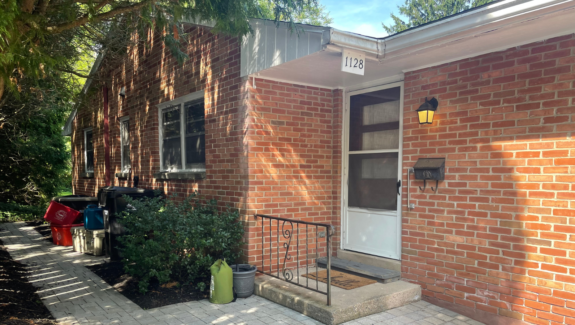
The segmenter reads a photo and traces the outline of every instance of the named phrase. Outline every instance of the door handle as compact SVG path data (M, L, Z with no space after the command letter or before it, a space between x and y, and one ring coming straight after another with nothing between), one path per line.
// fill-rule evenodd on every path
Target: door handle
M398 180L397 183L397 195L401 195L400 194L401 180Z

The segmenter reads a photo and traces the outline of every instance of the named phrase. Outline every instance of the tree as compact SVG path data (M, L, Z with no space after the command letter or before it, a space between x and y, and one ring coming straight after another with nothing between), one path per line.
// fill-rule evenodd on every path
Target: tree
M334 20L329 16L329 12L326 12L326 7L320 4L315 5L310 3L304 6L302 10L293 18L294 22L307 24L321 26L326 26L330 25ZM261 18L268 19L275 19L274 9L274 5L271 1L267 0L259 0L259 5L261 9ZM289 20L285 17L281 16L279 20Z
M0 4L0 101L5 89L18 93L18 80L25 78L39 79L55 71L62 71L86 77L86 75L75 71L76 63L75 59L104 48L107 50L115 45L121 54L122 41L126 41L136 31L144 32L151 27L165 31L164 40L178 58L184 60L185 56L179 49L179 42L182 30L181 23L187 21L210 21L215 23L214 32L237 36L242 36L250 31L249 18L262 16L259 0L51 0L3 0ZM293 24L298 16L307 8L317 7L317 0L268 0L269 4L273 9L272 16L277 22L280 18ZM70 53L59 51L55 45L72 42L77 46Z
M68 79L60 74L55 74L38 80L26 79L19 80L18 85L20 92L18 96L13 92L7 92L4 99L5 103L1 110L2 121L0 125L0 202L6 202L10 201L32 205L39 205L57 194L60 189L70 184L70 155L65 138L60 133L73 104L72 99L75 92Z
M407 22L392 13L393 24L388 26L382 23L383 27L389 35L417 26L459 13L468 9L473 8L490 2L494 0L405 0L404 5L398 6L400 14L406 17Z

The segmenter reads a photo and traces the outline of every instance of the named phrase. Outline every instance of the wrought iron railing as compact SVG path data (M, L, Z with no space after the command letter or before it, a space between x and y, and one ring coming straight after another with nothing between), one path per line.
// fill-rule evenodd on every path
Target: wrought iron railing
M316 223L257 214L254 218L261 218L261 267L258 272L287 282L327 296L327 305L331 306L331 238L334 232L332 226L328 224ZM319 279L318 261L321 245L325 245L327 256L326 270L327 274L327 290L322 292L319 287ZM310 275L309 271L310 265L310 245L311 247L311 256L315 255L315 276L315 288L309 285ZM300 265L302 270L305 263L306 273L305 282L300 279ZM266 265L266 260L269 256L269 265ZM280 256L280 243L283 249ZM305 259L300 259L301 255L305 255ZM306 247L302 247L300 255L300 244ZM294 264L296 273L294 280ZM274 267L274 252L276 262ZM323 227L325 231L318 231ZM295 248L293 242L295 240Z

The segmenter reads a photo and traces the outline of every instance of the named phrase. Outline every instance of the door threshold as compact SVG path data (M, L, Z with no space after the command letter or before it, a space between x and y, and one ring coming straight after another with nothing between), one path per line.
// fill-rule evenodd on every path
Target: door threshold
M391 270L401 272L401 261L388 258L371 255L348 250L337 249L337 257L341 259L373 266L377 267Z
M402 275L397 271L353 261L343 259L336 257L331 257L331 268L335 270L341 271L355 275L363 276L364 277L375 280L381 283L387 283L399 281ZM323 268L327 268L327 257L318 258L317 260L318 265Z

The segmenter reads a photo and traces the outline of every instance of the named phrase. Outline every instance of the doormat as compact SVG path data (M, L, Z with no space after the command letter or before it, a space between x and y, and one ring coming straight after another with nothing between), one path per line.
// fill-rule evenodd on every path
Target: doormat
M369 279L354 275L342 272L331 270L331 285L344 289L349 290L357 288L371 284L377 283L376 280ZM319 276L317 280L324 283L327 283L327 270L323 270L318 272ZM303 275L305 277L315 280L316 278L316 272Z

